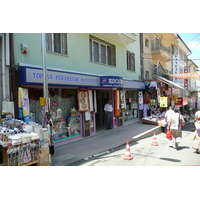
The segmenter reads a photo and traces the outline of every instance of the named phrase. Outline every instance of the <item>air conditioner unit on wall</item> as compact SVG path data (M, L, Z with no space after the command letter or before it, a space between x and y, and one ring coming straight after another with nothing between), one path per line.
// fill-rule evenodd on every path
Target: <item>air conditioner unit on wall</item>
M141 75L138 75L138 79L141 79Z

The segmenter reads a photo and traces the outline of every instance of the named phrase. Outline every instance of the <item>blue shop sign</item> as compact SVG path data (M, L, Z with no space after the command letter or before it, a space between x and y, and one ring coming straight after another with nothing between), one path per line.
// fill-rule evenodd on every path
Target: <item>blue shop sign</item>
M63 71L56 70L52 69L48 69L47 72L47 79L48 85L56 85L60 86L65 85L67 86L90 87L115 88L134 89L145 89L145 83L141 81L123 80L123 78L119 76L97 76L85 74L78 73L74 73ZM19 66L19 83L22 84L28 84L41 85L43 82L43 73L42 68L36 67Z
M113 87L122 88L123 86L123 78L118 76L102 76L104 77L100 77L101 88L102 87Z
M47 81L49 85L61 85L80 86L84 86L99 87L100 85L100 77L93 76L89 75L85 75L77 73L72 73L60 71L52 70L47 70ZM42 84L43 82L43 73L42 69L38 68L26 67L21 67L19 68L20 84Z

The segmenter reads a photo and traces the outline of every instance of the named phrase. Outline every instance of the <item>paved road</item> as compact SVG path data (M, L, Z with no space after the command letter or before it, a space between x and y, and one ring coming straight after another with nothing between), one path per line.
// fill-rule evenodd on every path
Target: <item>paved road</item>
M55 148L55 153L52 158L52 165L57 166L63 166L74 165L74 162L76 162L97 154L107 151L111 149L116 148L122 145L125 145L126 141L126 140L135 141L147 136L150 135L152 136L154 132L159 133L162 131L160 126L153 125L149 124L141 124L141 122L135 122L135 123L128 125L120 127L89 137L70 143L60 146Z
M200 154L196 154L194 149L192 147L194 140L194 124L187 124L183 130L183 136L182 141L180 145L180 150L173 149L172 142L167 139L165 133L157 134L157 138L158 146L152 146L151 143L153 139L153 136L140 140L136 142L132 142L130 145L130 152L133 159L131 160L123 160L123 156L125 152L125 146L114 149L110 152L106 152L103 154L98 156L94 156L87 161L77 162L75 166L193 166L200 165Z

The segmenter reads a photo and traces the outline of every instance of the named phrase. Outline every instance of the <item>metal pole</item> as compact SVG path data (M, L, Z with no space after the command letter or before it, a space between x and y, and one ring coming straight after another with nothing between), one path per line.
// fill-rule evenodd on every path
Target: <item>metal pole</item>
M47 74L46 59L46 42L45 33L42 33L42 58L43 74L43 98L44 96L47 100L48 96L48 87L47 78Z
M42 62L43 66L42 64L43 70L43 98L44 96L47 100L48 98L48 90L47 75L46 58L46 40L45 33L42 33ZM52 126L50 126L50 152L52 151L54 155L54 146L52 144ZM52 165L51 162L52 164L50 153L49 156L49 163L50 167ZM45 109L45 116L47 111L49 112L49 111L46 104Z

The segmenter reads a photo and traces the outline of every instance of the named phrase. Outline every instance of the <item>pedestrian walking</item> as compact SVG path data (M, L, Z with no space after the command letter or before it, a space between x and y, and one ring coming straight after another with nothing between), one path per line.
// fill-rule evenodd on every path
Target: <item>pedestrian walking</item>
M169 106L169 108L165 113L165 123L166 121L165 129L165 134L168 126L167 121L167 120L171 114L174 114L174 109L173 111L172 106Z
M196 121L199 116L200 118L200 109L197 111L196 112L194 115L194 120Z
M107 104L105 104L104 110L106 114L106 129L108 130L113 128L113 112L112 101L110 100L109 99Z
M196 153L200 154L200 117L198 117L195 123L195 131L196 135L195 140L193 146L194 149L196 149L195 153Z
M166 128L171 129L173 138L172 140L174 148L178 150L179 150L179 147L178 146L181 141L182 137L182 127L183 125L184 127L185 123L183 116L180 114L179 109L180 108L175 108L174 110L174 114L170 115L167 120L168 126L168 127Z

